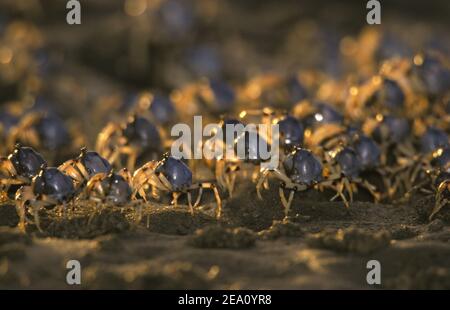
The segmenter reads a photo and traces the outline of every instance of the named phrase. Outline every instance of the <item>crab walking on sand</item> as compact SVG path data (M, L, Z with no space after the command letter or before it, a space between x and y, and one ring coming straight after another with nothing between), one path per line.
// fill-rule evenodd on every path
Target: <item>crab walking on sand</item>
M75 196L76 192L71 178L56 168L43 165L40 171L32 180L31 184L20 187L15 196L16 202L16 206L20 219L19 225L23 230L25 226L27 208L31 210L35 220L35 224L40 231L42 231L38 213L41 208L53 208L57 206L62 206L62 212L65 212L66 204L71 201Z
M194 214L194 208L198 206L201 200L204 189L212 189L217 203L216 213L216 217L220 219L222 212L222 202L216 185L211 182L193 183L192 177L192 173L188 166L179 159L175 158L166 153L160 161L151 161L142 166L141 168L137 169L133 176L133 198L139 197L146 201L149 194L153 199L159 199L161 194L165 192L172 194L172 204L177 206L179 197L183 194L187 194L189 208L192 215ZM198 190L198 195L196 201L192 204L192 191Z

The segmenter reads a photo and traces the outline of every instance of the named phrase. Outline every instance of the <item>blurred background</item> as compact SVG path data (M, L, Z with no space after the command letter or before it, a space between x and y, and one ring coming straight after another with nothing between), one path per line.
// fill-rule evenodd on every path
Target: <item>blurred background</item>
M301 71L311 73L304 78L304 84L315 84L311 76L324 75L329 79L341 80L356 72L352 81L363 81L375 73L381 60L392 57L410 57L419 51L432 48L448 56L450 50L449 23L450 3L446 1L409 1L391 0L382 2L382 25L369 27L366 23L366 1L189 0L96 0L82 1L82 25L70 25L66 23L66 0L0 0L0 122L5 136L9 128L26 110L49 109L66 122L72 131L84 137L78 143L93 146L98 132L116 113L121 114L141 91L151 91L172 99L177 89L205 78L224 81L234 87L267 72L289 76Z

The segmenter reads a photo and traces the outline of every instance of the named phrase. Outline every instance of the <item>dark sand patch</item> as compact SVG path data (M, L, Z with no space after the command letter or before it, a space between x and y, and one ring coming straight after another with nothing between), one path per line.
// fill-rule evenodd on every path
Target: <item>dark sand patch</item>
M219 248L242 249L252 247L255 243L256 239L256 235L251 230L244 228L226 228L222 226L214 225L216 226L209 226L205 228L197 230L195 233L190 239L188 243L192 246L199 248Z

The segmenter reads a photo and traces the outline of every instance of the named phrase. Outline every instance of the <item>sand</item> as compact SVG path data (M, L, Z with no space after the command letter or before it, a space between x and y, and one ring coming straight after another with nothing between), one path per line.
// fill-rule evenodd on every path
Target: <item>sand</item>
M13 227L18 220L13 207L7 204L0 206L0 288L55 289L369 289L450 289L450 232L448 207L430 224L426 219L434 197L415 197L403 205L377 204L369 202L353 202L348 210L341 202L328 202L324 195L313 192L295 197L291 218L283 221L283 211L277 195L276 184L264 193L264 201L258 200L252 184L241 184L235 196L225 201L223 218L216 220L213 215L213 197L206 197L205 210L197 210L193 217L185 206L176 207L150 203L141 205L142 211L135 205L120 209L112 206L95 206L90 203L79 202L62 214L57 210L43 210L40 215L43 232L39 232L34 225L28 225L26 234ZM82 270L81 286L66 284L66 262L74 259L80 261ZM381 284L369 285L366 280L367 264L371 260L378 260L381 265Z

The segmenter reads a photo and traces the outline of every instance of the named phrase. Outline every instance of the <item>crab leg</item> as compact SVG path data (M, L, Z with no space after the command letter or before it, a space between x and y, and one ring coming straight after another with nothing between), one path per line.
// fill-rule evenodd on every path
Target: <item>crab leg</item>
M188 199L188 203L191 215L193 216L194 214L194 208L192 204L192 196L190 191L188 191L187 194Z
M288 200L286 200L286 199L283 187L279 187L279 193L281 200L282 203L284 207L285 213L285 218L287 218L289 213L292 202L295 192L295 190L291 189L289 195Z
M261 192L261 188L267 177L270 172L270 170L266 169L264 169L261 173L257 183L256 188L258 198L262 200L263 199L260 190Z

